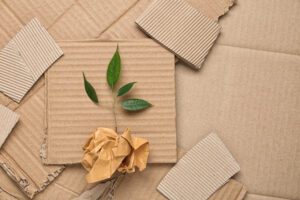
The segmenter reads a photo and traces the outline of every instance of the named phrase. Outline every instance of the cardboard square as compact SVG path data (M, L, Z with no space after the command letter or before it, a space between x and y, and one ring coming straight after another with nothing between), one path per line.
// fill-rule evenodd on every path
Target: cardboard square
M9 109L2 105L0 105L0 150L1 148L1 147L4 143L6 139L9 135L15 126L19 119L19 115L15 113Z
M144 111L136 113L131 113L123 111L120 106L116 108L119 133L129 127L134 135L148 139L150 143L150 152L149 163L173 163L177 161L176 144L176 119L175 96L175 73L174 56L169 52L156 43L151 40L145 40L110 42L65 42L60 44L65 53L64 58L53 66L46 74L46 85L47 89L46 96L46 128L47 132L46 155L44 162L47 164L67 164L78 163L81 161L83 154L82 148L90 134L98 127L114 127L113 115L111 110L112 102L111 92L106 82L106 71L109 62L118 44L122 60L122 77L118 86L119 87L128 82L136 81L137 83L133 91L126 97L142 98L151 102L154 106ZM93 104L87 96L84 89L82 73L84 71L88 79L94 86L100 99L100 108Z
M18 33L16 35L0 52L0 91L10 97L17 102L20 102L27 92L40 77L57 59L63 55L63 53L50 35L37 19L33 19Z
M200 68L205 58L217 37L218 37L220 31L220 27L217 22L204 15L183 0L155 0L136 21L137 25L147 34L172 52L180 59L192 66L198 69Z
M235 174L240 170L240 168L236 161L216 134L212 133L202 140L183 156L180 160L163 179L157 188L161 193L171 200L178 200L191 199L206 200L223 185Z

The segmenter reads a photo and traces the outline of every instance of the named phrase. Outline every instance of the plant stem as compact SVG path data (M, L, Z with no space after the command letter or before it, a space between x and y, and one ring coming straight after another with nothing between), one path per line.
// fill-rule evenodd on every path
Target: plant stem
M113 98L113 104L112 109L114 118L115 130L118 134L117 124L117 120L115 108L116 100L116 94L115 96L114 92L112 92Z

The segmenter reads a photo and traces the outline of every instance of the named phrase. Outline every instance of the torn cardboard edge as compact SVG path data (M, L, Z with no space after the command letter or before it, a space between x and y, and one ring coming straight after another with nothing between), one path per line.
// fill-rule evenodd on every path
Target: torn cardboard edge
M180 60L197 69L200 69L205 59L216 40L220 32L221 26L212 19L206 16L183 0L155 0L136 21L136 25L142 30L148 35L177 56ZM227 4L227 9L234 4L232 0ZM228 11L225 10L223 14Z
M175 200L193 199L206 200L230 179L235 174L240 171L240 167L219 137L216 134L212 133L197 144L181 158L178 162L168 173L163 179L157 188L163 195L170 199Z
M3 146L0 152L0 166L6 174L28 198L34 198L39 193L46 189L46 187L64 170L64 166L43 166L38 154L39 148L42 141L43 133L43 120L44 112L43 107L44 95L40 95L45 91L43 90L38 92L35 96L28 101L17 111L21 116L19 125L16 128ZM40 119L37 121L31 122L32 119ZM28 135L30 139L28 143ZM31 165L27 165L29 161Z
M12 111L4 106L0 104L0 149L5 142L7 138L19 120L20 116L16 113Z
M65 69L63 74L67 75L66 73L72 74L68 78L63 80L67 82L71 80L73 83L71 90L65 88L64 91L74 91L75 83L77 94L72 94L79 98L81 105L85 105L86 109L90 109L90 113L94 113L98 111L83 93L85 90L80 88L83 86L82 81L74 72L79 71L84 71L89 72L89 70L95 71L100 70L96 73L100 73L101 77L103 75L100 66L106 70L108 61L107 58L108 53L113 49L115 50L116 43L119 43L120 46L128 50L128 53L124 52L123 60L130 63L126 65L129 69L128 71L124 68L122 81L126 82L126 79L134 80L138 77L139 87L149 88L149 81L150 83L153 77L159 85L160 80L162 80L162 86L157 87L152 91L146 93L148 97L147 100L152 101L152 97L156 103L154 107L144 112L139 114L139 118L144 115L152 120L156 120L157 112L161 112L158 107L163 107L164 115L159 119L157 123L163 120L165 121L161 126L162 131L159 131L162 136L159 137L165 137L167 141L167 145L165 148L161 148L161 140L157 139L158 135L156 133L159 126L153 126L154 130L150 132L149 130L151 126L147 126L141 130L142 125L135 125L138 129L134 135L146 138L151 143L151 137L154 149L152 151L150 143L150 152L149 163L173 163L177 161L176 140L176 117L175 94L175 74L174 61L175 63L174 55L167 51L151 39L140 39L138 40L97 40L83 41L63 42L59 43L65 52L65 57L58 62L45 74L46 80L45 89L46 103L45 110L46 114L45 121L45 138L41 150L41 154L42 162L47 165L54 165L65 164L67 165L79 163L83 156L82 146L88 137L89 133L93 131L93 127L95 128L103 126L108 127L113 126L113 117L109 123L108 119L111 113L107 113L101 125L101 119L97 120L97 124L95 126L95 120L80 120L81 116L86 117L86 114L79 114L77 111L77 117L73 119L71 115L62 113L62 109L57 110L53 105L49 108L51 102L57 102L57 96L61 98L65 95L61 94L61 90L57 90L57 83L50 81L55 77L61 79L61 71L65 62L67 62L69 66L76 65L72 68ZM81 135L80 144L78 141L74 143L72 141L67 143L77 147L73 151L72 157L70 157L70 146L67 146L69 150L64 152L61 147L55 154L53 151L58 148L53 148L53 144L57 145L57 141L63 142L62 140L54 137L53 135L50 141L50 135L58 131L59 131L59 138L61 138L61 131L63 131L60 125L63 119L63 124L67 123L69 128L73 130L68 132L68 135L71 132L77 136ZM81 58L77 58L80 55L85 53L88 47L88 55L98 55L98 53L93 53L94 50L102 46L106 48L99 48L102 49L104 57L102 58L97 57L92 59L94 63L91 65L82 63L80 68L76 59L82 59L85 62L87 62L85 58L87 56ZM118 115L120 125L119 129L122 130L130 126L134 132L134 125L132 120L138 118L132 115L129 119L127 114L119 109L117 109ZM84 138L83 133L79 133L77 129L75 131L70 124L75 121L80 122L85 121L92 125L84 125L85 129L91 126L91 130L84 131ZM105 83L100 82L100 86L103 87L100 93L104 99L109 102L110 94L106 90ZM153 94L151 98L152 93L156 94L158 93L164 95L165 99L164 101L158 101ZM74 107L74 103L78 102L73 99L72 108L66 108L69 109L66 113L74 112L73 108L78 110L78 106ZM149 76L149 66L154 66L155 64L156 70L152 70L154 74L153 76ZM164 70L163 76L164 80L157 78L161 76L156 71ZM137 62L145 62L144 68L141 67L142 63L137 66L136 61L133 63L133 59L137 59ZM144 79L140 79L145 69L147 72ZM55 113L59 114L60 123L57 121L57 117L53 117ZM141 54L135 58L134 54L137 50ZM162 93L163 89L168 88L168 94ZM138 92L134 94L141 97L145 94ZM160 157L158 151L163 151L163 157ZM90 73L90 79L101 79L98 77L92 77ZM158 64L157 58L162 59L162 63ZM70 84L65 83L63 87L69 87ZM59 95L51 95L55 92L60 92ZM99 63L95 68L95 60ZM134 69L133 66L139 67L138 70ZM52 89L52 93L49 93L50 89L50 84ZM76 53L71 49L77 48ZM149 137L147 138L148 132L151 133ZM107 63L103 64L103 60L107 61ZM139 135L139 129L143 135ZM142 60L141 56L147 58ZM58 76L53 74L59 72ZM103 108L100 114L103 115ZM68 54L68 50L73 53ZM128 121L131 125L126 125ZM79 51L83 51L83 53L78 53ZM142 89L145 91L150 91L146 89ZM51 96L52 100L47 97ZM151 57L151 52L154 52ZM77 56L75 60L75 63L74 60L75 56ZM54 104L57 108L57 103ZM48 144L51 142L52 146ZM136 70L137 72L131 73ZM49 76L54 77L51 79ZM145 49L142 52L141 49ZM90 68L86 67L90 65ZM142 81L145 79L146 77L146 81ZM91 110L92 106L94 110ZM95 115L93 118L98 116ZM163 67L163 69L159 68ZM69 94L68 92L67 98ZM149 59L154 58L156 59Z
M51 36L36 18L34 18L16 34L0 52L0 91L15 101L19 103L26 94L45 71L59 58L64 54Z
M2 155L0 155L1 160L0 161L0 166L6 173L27 196L32 199L37 193L41 192L46 189L46 188L55 178L59 176L64 169L64 167L62 167L48 174L46 178L43 182L42 184L38 185L37 184L35 188L31 183L30 185L30 178L20 170L18 171L15 169L17 168L12 166L16 165L7 159Z

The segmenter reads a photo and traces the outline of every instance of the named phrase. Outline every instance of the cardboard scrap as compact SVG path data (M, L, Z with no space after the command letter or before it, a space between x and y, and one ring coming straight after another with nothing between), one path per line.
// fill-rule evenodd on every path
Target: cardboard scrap
M63 166L44 166L41 162L39 151L44 138L44 128L43 124L44 120L44 91L42 88L35 96L31 98L18 109L15 111L20 115L20 119L19 123L12 132L9 137L0 150L0 166L6 173L19 187L28 197L33 198L38 193L45 189L47 185L51 183L63 170Z
M9 135L15 126L19 119L19 115L15 113L9 109L2 105L0 105L0 150L1 148L1 147L4 143L6 139Z
M176 162L177 158L176 149L176 126L174 56L154 42L149 39L137 41L103 42L65 42L60 44L66 55L48 71L46 75L47 92L46 103L47 109L46 124L47 136L46 155L44 162L48 164L68 164L80 162L83 156L83 152L82 148L91 133L98 127L103 127L114 128L114 122L113 115L111 111L112 101L111 92L106 82L106 74L107 66L118 44L122 60L122 77L118 86L128 82L137 81L137 84L134 89L127 97L143 98L151 102L154 106L142 112L134 113L130 113L123 111L118 105L116 109L118 125L118 130L123 132L127 127L131 129L133 135L147 139L150 144L150 150L149 163L171 163ZM100 98L100 107L95 106L86 95L84 88L82 73L84 71L86 76L94 86Z
M136 21L137 25L151 37L175 54L177 57L193 67L199 69L213 44L219 35L220 27L215 21L202 14L183 0L155 0Z
M218 190L211 196L210 196L208 200L243 200L245 196L247 191L245 186L242 184L238 182L233 179L230 179L229 181Z
M220 136L238 160L243 170L237 177L240 182L245 183L250 192L264 195L247 194L246 200L276 200L299 199L300 195L299 172L299 153L299 129L298 116L299 105L297 101L299 94L299 43L300 39L299 34L300 26L294 26L300 20L299 5L299 0L286 0L283 5L281 0L275 0L270 4L270 0L240 0L229 16L225 16L220 22L222 26L222 33L212 54L205 62L205 66L200 73L195 73L181 64L176 66L177 92L181 95L177 96L178 120L179 145L188 149L207 133L213 130L220 132ZM68 9L81 1L65 0L43 0L35 1L1 0L0 5L0 45L3 45L13 37L17 30L33 16L37 16L44 26L52 28L51 35L56 39L79 39L97 36L101 33L92 34L88 31L98 31L93 28L86 28L95 26L91 18L86 15L91 8L85 8L83 21L78 15L77 9ZM160 165L149 166L145 172L128 176L117 192L117 199L130 197L126 199L143 199L144 195L150 199L164 199L155 189L157 177L163 177L172 166ZM103 34L111 39L118 38L125 38L130 39L134 37L144 38L145 36L135 25L134 21L153 0L141 0L116 19L111 27L106 27ZM56 180L43 192L37 195L35 199L47 200L58 199L71 199L83 190L77 186L85 183L84 176L79 176L79 171L66 169L62 175L58 177L59 185ZM207 16L220 7L208 4L214 0L186 0L194 7ZM9 185L0 175L0 184L2 188ZM5 100L1 95L0 100L3 105L7 105ZM102 10L108 12L112 13L112 9ZM215 0L221 5L224 1ZM77 20L84 29L79 28ZM67 189L62 189L64 185L68 185ZM24 200L20 196L17 200Z
M42 26L37 19L32 19L5 47L5 48L0 51L0 91L10 97L17 102L19 102L33 85L47 69L54 62L64 54L46 30Z
M229 178L236 174L241 169L225 146L216 134L212 133L196 145L188 152L181 159L168 173L160 183L157 188L161 193L171 200L195 199L204 200L208 199L211 195L229 180Z

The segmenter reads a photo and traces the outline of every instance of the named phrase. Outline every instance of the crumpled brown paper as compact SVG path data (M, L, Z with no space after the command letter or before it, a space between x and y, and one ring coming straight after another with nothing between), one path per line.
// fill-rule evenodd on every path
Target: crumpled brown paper
M84 147L84 156L82 162L83 167L89 172L86 177L87 183L93 183L98 181L102 181L111 177L118 169L119 172L126 173L124 172L130 173L135 172L135 166L141 171L145 169L146 167L149 154L149 142L145 139L132 136L129 129L126 129L122 135L118 135L114 130L107 128L98 128L90 137Z

